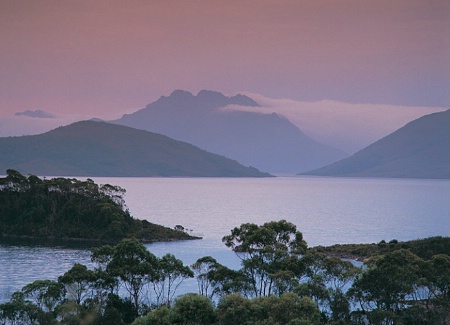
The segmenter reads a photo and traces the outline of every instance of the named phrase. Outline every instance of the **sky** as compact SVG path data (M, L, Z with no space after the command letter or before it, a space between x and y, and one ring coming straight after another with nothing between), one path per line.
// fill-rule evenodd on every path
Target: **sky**
M246 92L274 100L327 105L327 111L338 111L349 105L354 109L356 104L380 106L380 114L394 114L398 107L424 107L422 116L430 111L449 107L450 61L449 39L450 3L446 0L307 0L232 0L226 1L204 0L181 1L169 0L76 0L0 0L0 118L9 118L17 112L41 109L58 115L91 116L109 119L133 112L179 88L196 93L203 88L231 94ZM301 116L291 109L291 114L299 120Z

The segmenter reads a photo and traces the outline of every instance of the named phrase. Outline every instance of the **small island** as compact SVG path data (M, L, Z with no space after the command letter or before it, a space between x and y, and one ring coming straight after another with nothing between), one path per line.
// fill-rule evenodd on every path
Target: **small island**
M134 238L144 243L162 241L201 239L191 236L183 231L151 223L145 220L139 220L132 217L126 207L123 197L126 189L108 184L99 185L90 179L83 181L73 178L62 178L42 179L34 175L25 176L13 169L8 169L6 177L0 179L0 237L9 238L23 238L56 240L63 240L98 243L116 243L125 238Z

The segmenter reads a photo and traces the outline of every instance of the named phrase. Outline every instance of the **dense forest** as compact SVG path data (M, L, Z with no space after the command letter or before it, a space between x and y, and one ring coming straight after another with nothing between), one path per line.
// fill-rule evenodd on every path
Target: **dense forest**
M0 305L0 324L99 324L168 325L172 324L259 325L378 324L429 325L450 323L450 250L448 238L437 237L420 241L379 243L378 255L374 253L360 266L335 256L308 247L301 233L292 223L282 220L259 225L247 223L233 229L223 240L224 244L235 252L241 260L241 269L231 269L209 256L200 258L188 267L170 253L158 259L138 240L126 238L114 246L108 245L94 248L90 256L95 266L89 270L85 265L77 264L56 280L39 280L29 284L13 294L10 301ZM199 292L176 296L178 286L187 278L196 278Z
M124 238L133 237L145 242L190 239L194 238L184 232L175 230L148 222L135 219L129 213L125 206L123 197L125 190L119 187L107 184L99 185L90 179L83 181L72 178L62 178L42 179L33 175L25 176L14 170L8 168L6 177L0 179L0 236L55 239L64 239L116 243Z
M405 242L400 242L394 239L388 242L382 239L379 243L363 244L338 244L326 247L322 246L317 246L313 248L318 252L324 253L329 256L331 255L343 258L350 258L360 260L365 260L369 258L393 252L400 249L408 250L420 257L426 259L431 259L433 255L440 254L450 254L450 237L429 237L429 238L413 240Z

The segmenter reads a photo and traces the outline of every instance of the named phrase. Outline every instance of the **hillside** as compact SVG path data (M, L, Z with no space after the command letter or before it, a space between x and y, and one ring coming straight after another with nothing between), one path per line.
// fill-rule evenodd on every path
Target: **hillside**
M24 176L15 170L9 169L6 177L0 179L0 237L31 238L48 240L53 239L60 239L97 242L117 242L124 238L133 237L143 242L199 239L182 232L145 221L137 220L131 216L125 206L123 197L125 190L119 187L107 184L99 185L90 180L82 181L75 179L62 178L42 179L34 175Z
M405 249L409 250L421 258L429 260L433 255L444 254L450 256L450 237L443 237L437 236L427 238L400 242L394 239L388 242L383 240L378 243L364 244L337 244L330 246L318 246L311 248L312 250L329 255L337 256L344 258L364 259L394 252L395 250Z
M347 158L328 166L305 173L307 175L330 176L341 176L382 177L415 178L448 179L450 175L449 144L450 109L445 111L426 115L411 122L396 131Z
M173 176L200 177L262 177L269 175L252 168L244 167L235 161L207 152L189 144L174 140L162 135L118 125L101 122L84 121L55 129L44 134L29 136L0 138L0 171L11 168L25 174L64 176L152 176L169 177Z
M242 164L255 167L260 170L272 173L294 173L324 166L347 156L344 152L324 145L310 138L287 119L277 114L266 114L240 111L239 106L247 106L258 107L257 103L249 97L241 95L228 97L218 92L202 90L195 96L187 91L177 90L167 97L164 96L142 109L111 122L163 134L175 139L191 143L204 149L236 160ZM229 105L234 105L234 110L223 109Z

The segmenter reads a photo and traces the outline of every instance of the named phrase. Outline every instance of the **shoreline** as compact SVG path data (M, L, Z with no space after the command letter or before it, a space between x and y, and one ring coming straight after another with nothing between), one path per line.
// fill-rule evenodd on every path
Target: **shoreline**
M43 246L52 247L61 246L71 248L85 248L98 247L104 245L114 245L126 238L136 238L134 237L125 237L118 240L104 240L98 239L76 238L45 237L47 238L32 236L20 235L0 234L0 244L30 246ZM165 242L187 241L194 240L199 240L204 239L201 237L193 236L186 234L189 237L183 238L178 238L172 237L150 240L138 239L141 243L146 244Z

